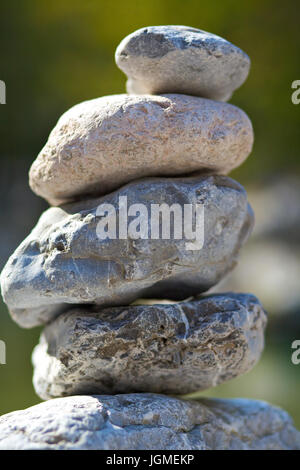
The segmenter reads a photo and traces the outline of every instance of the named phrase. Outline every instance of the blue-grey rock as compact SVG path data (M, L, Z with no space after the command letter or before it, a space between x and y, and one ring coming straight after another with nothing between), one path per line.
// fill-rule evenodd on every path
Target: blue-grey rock
M0 417L0 450L191 450L300 450L300 433L296 430L290 417L285 411L260 401L241 399L222 400L218 399L182 400L161 395L149 394L125 394L113 396L76 396L54 399L21 411L16 411Z
M193 176L195 177L173 179L161 178L146 179L131 183L115 192L100 198L48 209L41 217L36 227L10 258L1 274L1 288L3 297L14 319L23 327L30 327L50 321L70 304L126 305L141 297L167 298L179 301L207 290L219 281L236 263L239 250L252 230L253 217L244 189L232 179L220 176ZM184 231L181 239L175 239L171 231L170 237L153 239L151 228L151 207L164 203L170 207L175 203L182 208L188 203L193 209L196 204L204 207L204 244L190 249L190 235ZM101 204L110 204L116 209L117 219L120 214L118 208L121 196L126 197L128 208L137 203L143 204L147 212L141 219L148 224L147 239L139 238L129 228L127 238L101 239L98 234L98 226L103 218L98 211ZM131 224L137 217L128 217ZM158 227L162 228L161 218Z
M123 39L116 51L116 62L119 67L128 77L127 90L130 93L145 94L180 93L199 96L221 101L227 101L235 90L246 80L250 66L250 59L242 50L226 40L216 35L194 28L183 26L171 26L153 26L140 29Z

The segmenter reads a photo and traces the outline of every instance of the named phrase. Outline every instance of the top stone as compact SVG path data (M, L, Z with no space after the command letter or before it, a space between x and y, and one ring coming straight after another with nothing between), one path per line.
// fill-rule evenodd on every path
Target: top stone
M250 68L250 59L242 50L219 36L194 28L183 26L174 26L153 26L139 29L122 40L116 51L116 62L119 68L128 76L127 89L128 93L145 94L180 93L199 96L220 101L228 101L235 90L241 86L246 79Z

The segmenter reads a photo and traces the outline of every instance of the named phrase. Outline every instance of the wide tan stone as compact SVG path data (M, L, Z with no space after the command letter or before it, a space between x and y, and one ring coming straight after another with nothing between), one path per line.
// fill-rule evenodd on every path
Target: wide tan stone
M55 205L86 195L99 195L107 193L134 179L146 176L165 176L180 175L202 170L209 170L216 173L225 174L242 163L250 153L253 141L253 132L251 122L245 113L233 105L185 95L172 94L161 96L141 95L137 96L124 94L103 97L81 103L73 107L62 116L51 133L48 141L30 169L30 185L33 191Z

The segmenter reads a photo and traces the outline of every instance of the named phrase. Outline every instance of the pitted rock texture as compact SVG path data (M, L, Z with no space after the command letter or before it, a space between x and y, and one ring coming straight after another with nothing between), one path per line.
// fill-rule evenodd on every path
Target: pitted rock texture
M224 174L241 164L247 157L252 149L253 133L251 122L243 111L232 105L195 97L172 94L164 96L131 96L123 94L104 97L84 102L73 107L62 116L51 133L49 139L30 169L30 185L32 190L49 201L53 206L89 195L102 195L120 187L121 185L145 176L165 176L184 175L201 170Z
M180 93L199 96L221 101L227 101L235 90L246 80L250 66L250 59L242 50L226 40L213 34L194 28L183 26L153 26L140 29L123 39L116 51L116 62L120 69L128 76L127 89L128 93L148 93L152 94L173 93Z
M9 450L191 450L300 450L300 433L294 427L291 419L287 413L280 409L259 401L243 399L220 400L216 399L182 400L161 395L149 394L125 394L113 396L76 396L51 400L21 411L16 411L0 417L0 449Z
M207 290L214 285L235 265L239 250L252 229L253 216L244 190L239 184L227 177L218 176L171 179L163 178L146 179L132 183L111 194L101 198L49 209L43 214L35 228L10 258L1 274L1 284L2 294L15 320L25 328L48 322L70 304L126 305L141 297L168 298L175 300L182 300ZM151 216L152 204L163 204L170 206L177 203L182 209L186 203L193 209L197 203L204 205L204 244L202 249L188 249L191 236L183 231L182 239L174 239L171 229L171 239L165 238L152 239L151 223L156 219ZM133 234L129 224L128 238L99 239L99 224L103 217L98 213L100 204L111 204L116 210L116 219L121 218L118 208L121 196L127 198L127 208L137 203L143 204L147 212L140 220L148 222L147 239L135 238L141 234ZM128 218L129 223L135 223L139 216ZM190 220L186 218L183 224L190 229ZM164 225L171 217L164 217Z
M94 307L75 308L61 315L44 329L39 345L35 349L33 355L35 390L42 399L79 394L95 394L141 392L148 392L172 394L184 394L210 388L249 371L258 360L263 349L266 316L257 298L252 295L228 293L221 295L210 296L188 302L166 305L146 305L109 308L101 310Z

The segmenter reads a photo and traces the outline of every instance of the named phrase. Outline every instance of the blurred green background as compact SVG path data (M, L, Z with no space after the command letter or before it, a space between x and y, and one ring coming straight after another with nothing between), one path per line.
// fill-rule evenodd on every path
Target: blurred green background
M274 249L274 260L280 251L283 255L270 273L263 274L269 263L264 263L265 248L255 252L261 263L257 270L262 280L258 282L254 268L249 274L245 260L241 260L241 276L254 294L259 294L269 310L269 324L266 340L266 349L261 361L250 373L210 391L205 395L226 397L245 396L267 400L286 409L300 428L300 367L291 363L291 344L294 339L300 339L299 315L300 311L300 276L295 275L300 258L300 223L299 200L300 164L299 139L300 107L291 103L291 83L300 77L299 1L295 0L277 1L223 1L176 0L128 1L56 0L49 1L29 0L2 0L0 8L0 38L1 58L0 79L5 81L7 89L7 105L0 105L0 267L33 226L46 203L31 193L27 185L27 170L44 144L50 131L61 114L75 103L98 96L124 92L125 78L114 63L114 51L121 39L134 30L144 26L166 24L182 24L206 30L225 37L245 50L251 58L252 64L250 75L245 85L235 93L231 101L245 110L253 121L256 140L253 153L244 165L231 175L249 188L249 199L255 199L254 208L263 212L252 246L256 250L255 237ZM39 401L32 388L30 354L39 337L39 329L22 330L10 320L5 306L0 304L0 338L7 344L7 365L0 365L0 414L35 404ZM276 201L284 192L289 204L276 212L275 222L266 230L263 222L264 214L269 213L267 200ZM265 188L270 188L270 198L256 198L256 194L264 194ZM296 265L291 271L288 264L290 257ZM238 289L240 285L229 282L229 287ZM270 278L267 293L263 283ZM274 283L274 269L280 282ZM278 186L274 189L274 183L283 185L278 193ZM284 300L292 294L293 302ZM281 222L281 215L285 216L284 227ZM288 249L291 256L284 257Z

